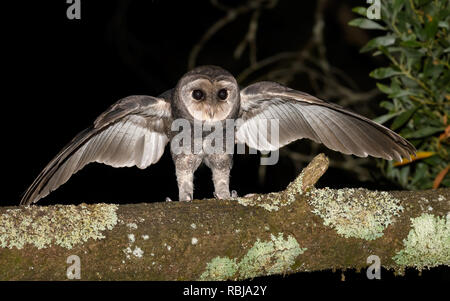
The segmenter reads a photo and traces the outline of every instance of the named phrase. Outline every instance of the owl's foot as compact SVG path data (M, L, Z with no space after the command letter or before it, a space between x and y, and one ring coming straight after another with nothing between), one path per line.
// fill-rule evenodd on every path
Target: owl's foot
M180 201L187 202L191 202L192 201L192 197L188 195L189 196L187 196L184 198L180 198L179 202Z
M230 194L230 192L226 192L218 193L214 192L214 194L213 194L216 199L222 199L227 200L232 199L238 197L238 195L236 191L234 190L232 190Z
M172 202L172 199L168 197L166 197L165 200L167 202Z

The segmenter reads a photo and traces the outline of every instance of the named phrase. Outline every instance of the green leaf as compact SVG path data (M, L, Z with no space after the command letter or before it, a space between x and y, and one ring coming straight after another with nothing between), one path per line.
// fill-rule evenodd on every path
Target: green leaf
M428 58L425 60L424 67L424 71L423 73L425 77L430 77L434 79L438 77L441 73L443 71L443 67L442 65L434 64L433 60L432 58Z
M404 3L404 0L395 0L393 4L393 9L394 13L396 13L400 11Z
M432 39L434 38L438 28L438 19L435 17L432 21L427 23L424 30L425 30L425 34L427 40Z
M411 89L402 89L395 91L389 95L392 98L398 98L411 95L416 95L418 94L417 90L414 90L410 88Z
M439 21L438 23L438 27L444 28L448 30L450 27L449 28L449 23L444 21Z
M435 156L433 156L426 158L423 160L426 164L431 165L437 167L441 166L442 161L439 156L433 155Z
M391 126L391 130L395 130L401 127L407 122L408 122L411 117L416 111L418 108L416 107L403 112L394 120Z
M391 87L388 86L380 83L376 83L377 86L379 90L383 92L384 93L388 94L392 93L392 91Z
M440 132L444 131L444 128L440 127L431 127L427 126L419 129L416 131L408 133L403 135L404 138L409 139L414 139L423 138L434 134Z
M389 111L391 111L395 109L395 107L393 103L389 101L383 101L380 103L380 107L384 108Z
M362 7L361 6L357 7L354 7L352 10L352 12L356 13L365 17L367 16L367 11L366 7Z
M369 41L360 51L362 53L369 51L380 46L389 46L394 44L395 42L395 36L393 35L387 35L385 36L377 37Z
M400 76L402 77L399 77L401 82L405 87L402 89L416 89L418 87L418 83L412 79L405 76Z
M380 116L373 119L371 119L375 122L380 123L378 124L383 124L389 120L400 114L399 112L394 112L396 113L391 113Z
M416 4L416 5L421 6L423 6L432 1L433 0L415 0Z
M357 18L352 20L347 24L349 25L357 27L364 29L371 29L386 30L386 28L375 22L369 19L363 18Z
M382 79L390 77L396 75L402 74L402 72L398 71L391 67L381 67L383 68L378 68L372 71L369 75L374 78L378 79Z
M422 47L422 44L419 42L414 40L410 40L408 41L403 41L399 44L402 46L411 48Z
M383 53L380 51L376 51L371 55L376 56L380 55Z

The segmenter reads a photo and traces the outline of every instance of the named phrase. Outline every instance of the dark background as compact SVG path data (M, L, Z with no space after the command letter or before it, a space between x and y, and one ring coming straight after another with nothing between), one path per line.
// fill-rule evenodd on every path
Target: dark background
M90 125L109 105L126 96L136 94L157 95L175 86L178 79L187 71L189 54L204 32L225 13L211 5L209 1L175 1L171 0L137 1L81 1L81 20L68 20L66 16L67 5L64 0L52 1L18 1L2 4L2 19L2 120L2 205L17 205L27 187L55 154L79 132ZM174 167L168 151L159 162L143 171L136 168L114 168L100 164L88 165L57 190L41 201L40 205L61 203L70 204L103 202L128 203L162 201L168 196L176 200L178 195ZM326 24L325 33L328 60L346 72L362 90L374 89L376 83L367 74L383 62L358 52L370 37L368 33L355 29L349 30L347 24L351 7L362 5L360 0L348 1L330 1L325 11ZM258 58L264 58L279 52L299 49L310 39L316 1L280 1L274 9L262 11L258 36ZM268 167L264 178L259 178L259 157L254 155L236 155L230 186L240 194L282 190L297 175L301 166L293 164L289 157L281 156L278 165ZM245 13L210 40L199 54L197 64L218 64L236 75L249 65L248 58L234 59L232 53L247 31L249 15ZM395 185L384 179L375 167L373 160L368 163L370 179L361 181L356 173L331 168L317 185L323 187L365 187L375 189L397 189ZM212 197L213 187L209 169L202 167L196 172L194 197L199 198ZM354 105L350 108L371 118L380 113L377 102ZM311 278L340 280L340 272L289 276L292 281ZM314 94L314 90L300 76L289 85L294 88ZM300 141L289 146L293 151L300 152L309 148L308 142ZM343 158L335 153L322 149L335 161ZM348 278L364 279L365 275L350 272ZM440 279L444 273L436 269L431 276ZM223 1L231 5L239 5L239 1ZM416 278L415 271L409 278ZM251 78L245 84L252 83Z
M211 5L208 1L156 1L82 1L81 20L69 20L66 16L67 4L63 1L21 1L3 8L5 19L3 25L4 73L3 125L4 144L2 150L5 163L2 170L8 181L1 196L6 204L16 204L28 186L55 154L79 132L90 125L109 105L126 96L136 94L157 95L175 86L178 79L186 72L189 53L205 31L224 13ZM162 201L167 196L177 200L177 190L174 167L167 151L160 161L144 171L134 168L113 168L100 164L88 165L57 190L41 201L41 204L111 201L116 202ZM262 12L258 38L258 57L264 58L278 52L299 49L310 38L315 2L280 1L274 10ZM300 171L289 158L282 156L278 165L268 167L265 178L258 178L259 158L254 155L240 155L235 157L230 186L241 195L253 192L265 192L283 189ZM358 54L359 46L346 41L342 24L334 25L338 18L336 11L340 6L330 5L326 15L329 19L326 33L329 60L344 69L363 87L374 87L375 83L366 74L376 66L370 57ZM245 14L217 34L199 55L198 64L213 64L220 65L236 75L250 64L246 58L235 60L232 55L234 49L243 37L248 26L249 16ZM385 181L372 165L373 179L362 184L355 173L330 169L318 186L342 187L357 186L377 188L396 188ZM202 167L196 173L195 198L211 197L213 188L209 169ZM314 94L313 90L300 77L292 87ZM300 153L308 146L308 141L299 141L288 147ZM348 10L359 1L349 1L344 8ZM353 106L354 111L361 111L361 107ZM328 151L332 157L338 154ZM376 111L377 103L371 105Z

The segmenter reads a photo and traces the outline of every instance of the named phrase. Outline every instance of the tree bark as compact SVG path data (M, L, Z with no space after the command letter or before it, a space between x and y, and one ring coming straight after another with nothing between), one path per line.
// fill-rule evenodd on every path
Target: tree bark
M312 187L328 167L328 158L319 154L284 191L229 200L206 199L186 202L147 203L123 205L94 204L19 207L0 207L0 280L63 280L75 277L84 280L210 280L243 279L266 275L330 269L367 268L369 255L377 255L382 266L401 273L405 267L425 268L440 265L450 266L449 228L450 189L410 191L376 192L359 189L317 189ZM81 261L78 270L77 257Z

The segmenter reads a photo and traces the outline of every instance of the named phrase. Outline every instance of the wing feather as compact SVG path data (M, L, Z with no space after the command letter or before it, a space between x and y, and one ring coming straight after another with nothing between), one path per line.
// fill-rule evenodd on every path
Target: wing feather
M36 202L66 182L75 173L91 162L98 162L117 167L125 167L136 166L140 168L145 168L159 160L169 139L166 133L170 126L171 114L170 102L163 98L158 98L147 96L131 96L120 100L99 116L92 126L79 134L55 156L53 160L45 167L25 193L20 204L28 204Z
M236 132L236 138L238 142L247 144L251 147L260 150L274 150L298 139L307 138L324 145L333 150L362 157L371 156L383 158L389 160L395 159L400 160L404 157L415 154L415 147L393 131L362 116L331 103L326 102L308 94L288 88L273 82L260 82L249 86L241 91L241 107L239 117L244 120ZM255 140L256 132L260 131L256 125L263 119L276 119L279 123L279 141L271 141L264 143ZM265 135L268 141L270 133L257 133Z

